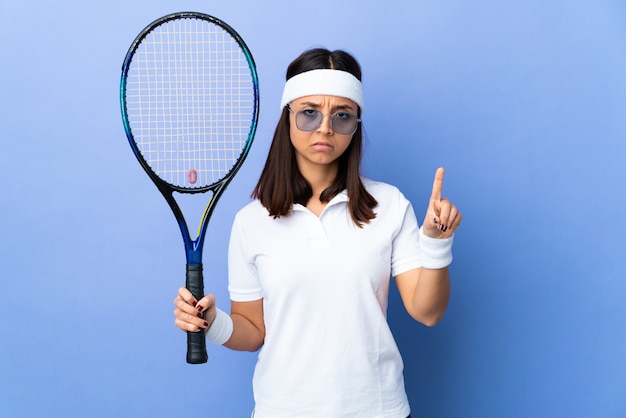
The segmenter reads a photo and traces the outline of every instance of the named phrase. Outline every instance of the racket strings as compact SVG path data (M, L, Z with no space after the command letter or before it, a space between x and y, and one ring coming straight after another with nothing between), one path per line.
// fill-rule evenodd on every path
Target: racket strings
M157 175L171 185L192 189L211 185L225 177L241 156L249 137L254 111L254 83L248 61L237 41L221 27L205 20L185 18L168 21L157 27L146 36L138 47L129 68L126 89L127 113L135 141L143 157Z

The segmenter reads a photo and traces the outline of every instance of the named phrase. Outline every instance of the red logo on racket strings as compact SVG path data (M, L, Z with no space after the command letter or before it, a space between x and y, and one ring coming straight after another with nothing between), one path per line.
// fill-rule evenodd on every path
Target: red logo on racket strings
M190 184L195 184L197 180L197 171L194 169L190 169L188 172L188 180Z

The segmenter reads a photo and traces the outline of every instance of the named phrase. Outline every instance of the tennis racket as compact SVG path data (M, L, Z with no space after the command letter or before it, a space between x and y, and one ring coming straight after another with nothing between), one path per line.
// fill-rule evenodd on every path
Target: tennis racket
M258 79L253 58L242 38L228 25L215 17L195 12L182 12L164 16L151 23L138 35L130 47L123 62L120 90L122 118L128 141L138 161L167 201L180 227L186 254L186 286L198 301L204 296L202 250L209 220L218 200L241 166L248 153L255 134L259 109ZM201 218L197 234L193 239L180 206L175 199L174 192L185 194L212 192ZM187 363L198 364L207 362L205 335L203 331L188 333Z

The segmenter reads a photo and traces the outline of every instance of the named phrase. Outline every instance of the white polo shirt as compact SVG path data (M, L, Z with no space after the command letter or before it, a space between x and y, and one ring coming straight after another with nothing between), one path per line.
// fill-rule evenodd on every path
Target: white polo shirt
M405 418L410 412L404 386L402 360L386 319L390 277L420 266L418 226L411 203L393 186L364 179L365 186L378 202L375 219L359 228L353 223L347 208L347 192L341 193L330 202L319 218L301 205L294 205L291 215L274 219L256 199L237 213L233 226L229 251L229 289L232 300L242 302L263 299L266 336L254 374L255 418L292 418L296 417L325 418L357 417L366 418Z

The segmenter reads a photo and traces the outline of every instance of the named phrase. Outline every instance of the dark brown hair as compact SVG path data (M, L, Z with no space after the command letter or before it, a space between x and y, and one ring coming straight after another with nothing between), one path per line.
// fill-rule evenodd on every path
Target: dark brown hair
M312 196L312 187L299 171L293 146L290 139L289 109L285 106L278 122L263 171L251 197L258 199L274 218L288 215L295 203L305 205ZM344 190L348 192L350 214L355 224L360 227L377 216L373 210L377 203L373 196L367 192L361 180L360 169L363 141L362 126L359 124L346 151L339 158L339 167L334 183L320 194L320 201L327 202ZM340 50L330 51L326 49L319 48L306 51L294 60L288 67L286 75L287 80L298 74L315 69L333 69L349 72L361 81L361 70L357 61L349 54Z

